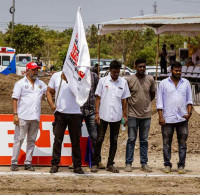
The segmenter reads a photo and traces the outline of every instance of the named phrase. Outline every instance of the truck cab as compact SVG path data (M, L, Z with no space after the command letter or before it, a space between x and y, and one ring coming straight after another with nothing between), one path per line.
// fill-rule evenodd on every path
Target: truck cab
M7 75L11 73L16 73L16 68L15 53L15 49L8 47L0 47L0 74L4 74Z

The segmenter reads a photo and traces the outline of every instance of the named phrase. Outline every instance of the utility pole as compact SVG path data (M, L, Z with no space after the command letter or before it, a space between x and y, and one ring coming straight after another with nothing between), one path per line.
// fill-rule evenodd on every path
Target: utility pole
M140 10L140 15L143 16L144 15L144 11L142 10Z
M11 36L11 42L12 44L13 37L14 25L14 21L15 7L15 0L13 0L13 4L10 8L10 12L12 15L12 23Z
M157 14L157 2L155 1L153 5L153 14Z

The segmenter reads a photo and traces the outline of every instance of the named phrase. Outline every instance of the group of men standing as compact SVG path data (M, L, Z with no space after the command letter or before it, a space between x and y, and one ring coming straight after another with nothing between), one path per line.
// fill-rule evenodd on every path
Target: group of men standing
M98 80L98 76L91 71L91 78L92 84L88 100L81 108L76 102L75 97L69 87L67 78L61 71L53 74L49 82L48 87L41 81L37 78L38 66L32 62L27 65L27 72L26 76L15 84L12 97L13 99L14 121L16 127L15 132L11 171L18 171L17 161L20 148L27 132L27 146L25 166L26 170L35 171L31 163L33 151L39 125L39 119L42 94L46 93L48 102L54 113L55 119L53 125L54 141L50 173L54 173L58 172L61 153L62 144L66 127L68 126L69 133L72 145L72 155L74 172L80 174L85 174L81 167L81 160L80 139L82 122L84 118L92 144L93 152L91 172L97 172L98 169L105 168L101 162L101 150L108 124L110 128L110 144L109 153L106 170L117 174L120 171L114 165L114 160L117 149L117 142L122 118L128 126L128 138L126 148L126 154L125 167L124 171L131 172L134 154L135 143L139 131L141 170L148 172L153 171L148 165L148 138L151 120L151 102L155 97L156 89L153 77L145 74L146 66L146 61L142 59L138 59L135 63L136 74L129 76L126 80L119 76L121 65L119 61L113 60L110 65L110 74L107 76ZM170 161L171 157L171 147L174 130L176 129L179 149L178 173L185 173L186 144L188 133L188 121L192 113L192 96L190 83L185 79L181 78L181 64L175 61L171 66L171 76L163 80L159 85L157 95L157 108L159 116L159 122L162 130L164 162L164 173L170 173L172 165ZM52 100L55 94L55 102Z

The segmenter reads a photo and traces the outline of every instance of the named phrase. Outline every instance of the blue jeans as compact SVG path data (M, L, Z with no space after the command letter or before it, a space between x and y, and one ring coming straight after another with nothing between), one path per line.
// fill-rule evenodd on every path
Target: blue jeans
M95 122L95 114L93 114L86 116L82 116L82 117L85 121L88 133L90 137L92 144L92 146L93 150L94 150L97 138L97 124Z
M143 166L143 164L147 164L148 160L148 155L147 157L148 149L148 137L150 126L151 118L147 118L141 119L128 116L128 139L126 147L126 164L132 164L133 160L135 144L137 137L138 129L139 127L139 131L140 149L140 162Z
M186 153L187 147L186 143L188 135L188 121L184 121L184 122L169 124L169 123L161 127L163 140L163 150L164 162L164 166L168 166L172 167L172 163L170 162L171 158L171 146L173 138L174 130L176 128L177 137L178 141L179 153L179 158L178 167L181 166L185 166Z

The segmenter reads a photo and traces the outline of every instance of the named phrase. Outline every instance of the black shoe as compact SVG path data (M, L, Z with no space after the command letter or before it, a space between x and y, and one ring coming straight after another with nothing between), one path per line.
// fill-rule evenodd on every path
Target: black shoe
M34 166L33 168L32 164L28 164L26 165L25 163L25 168L23 169L30 171L35 171Z
M75 168L74 169L74 173L80 174L84 174L84 172L81 167L77 167Z
M106 169L107 171L115 173L119 173L119 170L115 167L112 165L108 165Z
M101 163L103 162L99 162L98 168L101 169L105 169L106 167Z
M50 173L54 173L58 172L58 169L59 167L55 165L53 165L50 170Z
M71 166L70 164L68 168L70 169L74 169L74 166L72 162Z
M10 170L13 171L18 171L18 165L16 164L11 164L11 166Z
M98 166L97 165L93 165L91 168L91 172L96 173L98 170Z

